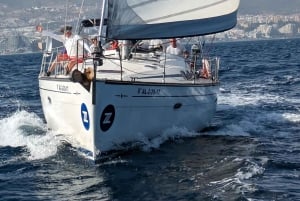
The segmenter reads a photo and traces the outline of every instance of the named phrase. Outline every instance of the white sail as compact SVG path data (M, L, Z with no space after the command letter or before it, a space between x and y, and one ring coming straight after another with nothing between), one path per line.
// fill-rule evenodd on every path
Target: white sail
M178 0L108 0L108 38L121 39L139 39L162 38L181 37L203 35L220 32L230 29L236 25L237 17L237 11L240 0L184 0L186 1Z

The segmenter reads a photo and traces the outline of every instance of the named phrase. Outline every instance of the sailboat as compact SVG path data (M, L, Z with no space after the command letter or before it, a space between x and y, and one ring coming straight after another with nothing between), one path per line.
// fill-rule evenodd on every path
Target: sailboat
M77 34L81 36L76 43L79 49L79 42L85 46L89 41L91 35L96 36L99 42L96 50L81 56L78 52L85 52L77 49L77 63L70 72L66 67L66 61L56 61L56 68L51 74L47 73L51 65L63 47L52 47L55 36L46 32L42 35L46 40L39 78L39 89L44 116L49 129L66 136L73 145L95 160L105 153L119 150L130 144L141 142L146 139L152 139L173 128L184 128L191 131L200 131L210 124L216 111L218 90L220 85L218 73L220 61L218 57L212 58L208 57L203 53L201 44L193 44L188 56L184 55L172 55L166 51L166 44L162 44L161 49L149 48L141 48L141 41L158 40L168 43L170 38L182 38L203 36L228 30L236 26L239 0L212 0L200 1L188 0L184 1L178 0L139 1L135 0L102 0L100 18L90 18L82 19ZM112 41L118 41L118 47L114 49L108 48L107 44ZM97 30L96 35L87 29Z

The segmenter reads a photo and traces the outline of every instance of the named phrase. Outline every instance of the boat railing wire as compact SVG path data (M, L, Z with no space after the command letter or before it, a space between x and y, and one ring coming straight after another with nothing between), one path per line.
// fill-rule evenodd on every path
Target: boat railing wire
M130 68L130 65L121 65L122 60L117 56L112 55L108 56L103 55L101 59L105 60L110 63L114 66L119 66L120 70L120 74L119 78L115 77L116 80L121 81L123 80L123 76L122 72L125 71L131 74L133 79L130 81L138 82L140 77L144 78L148 76L149 78L161 76L163 82L167 82L166 81L165 77L172 76L167 74L169 72L166 70L172 68L172 66L167 65L167 59L171 59L164 53L148 53L148 57L142 57L134 56L126 60L128 62L133 62L138 66L140 62L141 68L144 64L144 62L155 63L163 70L161 71L156 71L154 70L151 74L151 70L147 71L137 71L134 69ZM194 80L195 83L201 79L211 80L211 82L219 82L219 68L220 60L217 56L213 58L200 55L195 56L191 55L187 58L183 58L185 67L183 67L182 76L187 80ZM51 74L52 76L57 77L62 76L66 76L68 73L66 69L69 61L65 60L57 61L58 55L65 53L65 48L62 46L53 48L51 52L44 52L44 54L42 62L40 76L46 76L47 72L52 64L56 61L56 66ZM83 62L81 63L77 62L76 66L74 68L84 73L85 69L94 67L94 59L92 53L83 58ZM96 66L96 70L95 77L99 73L98 69L101 69L101 65ZM89 40L85 38L81 40ZM181 79L178 77L178 81Z

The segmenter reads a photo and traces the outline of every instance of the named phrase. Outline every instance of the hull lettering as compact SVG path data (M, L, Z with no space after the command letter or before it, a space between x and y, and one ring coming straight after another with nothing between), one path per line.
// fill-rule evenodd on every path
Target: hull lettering
M152 95L150 96L156 95L160 95L160 89L152 88L138 88L138 95Z

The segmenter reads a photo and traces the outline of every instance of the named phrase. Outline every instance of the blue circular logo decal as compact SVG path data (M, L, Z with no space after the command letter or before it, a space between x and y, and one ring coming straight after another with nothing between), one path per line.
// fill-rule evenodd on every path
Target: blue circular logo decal
M81 109L81 114L82 122L86 130L89 130L90 124L90 122L88 110L85 104L83 103L82 102Z

